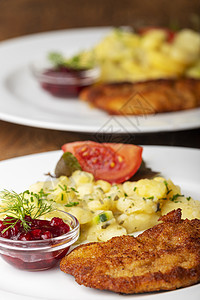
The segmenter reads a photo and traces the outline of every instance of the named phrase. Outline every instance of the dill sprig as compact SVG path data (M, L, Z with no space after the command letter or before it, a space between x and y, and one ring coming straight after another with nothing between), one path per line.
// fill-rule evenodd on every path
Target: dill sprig
M4 226L5 225L9 225L3 230L2 229L2 233L3 233L10 228L13 228L17 223L18 221L19 220L13 217L8 217L7 219L3 221Z
M10 191L6 190L0 192L0 198L2 202L3 206L1 206L1 213L4 213L8 217L4 224L9 225L6 230L11 227L14 227L17 222L20 221L25 231L28 231L30 227L25 217L29 216L34 219L38 218L45 214L46 214L52 210L52 206L44 202L44 200L47 200L47 194L41 189L38 193L34 193L27 190L19 194L14 191Z

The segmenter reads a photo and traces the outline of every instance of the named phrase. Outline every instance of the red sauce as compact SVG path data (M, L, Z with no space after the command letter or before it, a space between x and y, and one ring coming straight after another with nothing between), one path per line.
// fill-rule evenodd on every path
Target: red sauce
M5 218L2 222L0 219L0 237L14 241L17 243L16 241L33 242L31 247L41 247L37 243L40 241L47 242L46 246L51 250L51 247L56 246L56 244L53 239L54 238L65 234L70 231L69 225L64 222L61 218L55 217L50 221L45 220L33 219L26 215L26 220L29 226L28 231L25 231L22 225L21 221L17 221L17 222L14 226L9 228L6 231L5 229L11 225L15 221L11 221L9 217ZM69 249L69 247L57 250L47 251L42 250L40 253L40 249L31 251L26 251L30 244L27 244L27 248L23 246L18 250L7 250L2 256L7 262L20 269L31 270L42 270L50 268L54 266L61 258L65 256Z
M41 81L40 82L41 87L54 96L59 97L77 97L82 89L90 85L90 80L83 84L83 80L87 79L84 74L86 70L77 70L64 67L60 67L59 69L49 69L43 72ZM92 85L93 81L91 78L91 83Z
M20 220L19 222L19 219L13 227L7 228L16 222L14 220L10 220L10 217L6 217L2 222L0 219L0 237L1 237L13 240L29 241L38 240L44 240L56 237L64 234L68 232L69 232L70 228L68 224L64 223L64 221L60 218L54 217L51 221L45 220L33 219L29 216L26 216L25 219L29 227L29 228L26 232ZM5 229L8 228L7 230Z

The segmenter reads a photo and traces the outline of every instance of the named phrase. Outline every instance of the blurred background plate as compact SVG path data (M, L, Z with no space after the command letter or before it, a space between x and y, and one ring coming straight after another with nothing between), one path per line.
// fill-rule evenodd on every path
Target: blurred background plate
M48 52L53 51L59 51L70 55L84 49L90 48L110 31L112 27L100 27L96 28L72 29L40 33L8 40L0 43L0 89L1 93L0 102L0 117L2 120L24 125L43 128L77 132L98 133L137 133L169 131L198 128L200 125L200 108L186 111L159 114L137 117L111 116L97 109L92 109L85 103L80 102L78 99L62 99L54 97L42 90L31 72L31 64L39 59L45 58Z

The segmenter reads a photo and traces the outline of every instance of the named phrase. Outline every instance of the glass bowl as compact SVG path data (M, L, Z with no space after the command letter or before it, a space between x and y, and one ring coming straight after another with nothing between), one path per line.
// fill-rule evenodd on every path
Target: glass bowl
M70 231L60 236L54 238L43 240L23 241L17 240L13 240L5 238L0 237L0 254L3 259L10 264L16 268L31 271L36 271L43 270L51 268L57 264L61 258L65 256L69 250L70 246L76 242L79 237L79 223L77 219L72 215L66 212L58 210L59 216L63 221L69 225Z
M57 69L50 66L46 66L39 63L34 63L31 67L33 74L39 83L42 88L49 93L54 96L64 98L77 98L81 90L86 87L93 85L97 82L100 74L100 71L98 67L96 67L89 69L73 69L65 67L61 67Z

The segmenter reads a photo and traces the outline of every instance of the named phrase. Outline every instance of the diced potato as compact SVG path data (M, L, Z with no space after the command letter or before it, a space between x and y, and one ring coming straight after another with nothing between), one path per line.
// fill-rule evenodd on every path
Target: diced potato
M111 225L106 228L107 229L102 229L101 233L99 234L98 239L101 241L106 241L112 238L113 237L117 236L126 235L127 233L126 229L123 227L117 224L111 224Z
M123 197L119 198L119 199L116 204L116 207L119 211L127 213L129 212L130 213L134 212L135 206L134 199L129 197Z
M50 200L56 201L58 203L65 204L69 202L77 201L77 195L75 190L70 186L70 182L69 178L65 176L61 176L59 179L46 181L44 182L39 182L33 185L31 185L29 190L32 192L36 192L37 193L43 190L45 194L46 192L47 194L47 199Z
M143 198L137 195L134 197L127 197L121 198L117 201L117 205L116 206L118 210L123 212L129 215L135 212L142 212L149 213L153 213L157 211L157 203L152 200L154 199L149 199Z
M193 64L200 56L200 35L196 32L192 30L188 29L184 29L176 35L173 45L171 53L172 58L176 60L185 64Z
M174 59L168 55L159 51L149 51L148 55L149 63L152 67L153 68L166 72L166 76L168 73L169 75L173 74L176 75L180 75L184 72L185 68L185 65L182 63Z
M130 215L122 214L117 218L117 220L121 226L122 225L125 229L126 228L128 234L138 231L141 231L150 228L156 224L158 220L159 216L160 215L155 214L139 213L134 213Z
M83 184L78 186L77 189L78 192L81 198L85 197L84 196L84 195L88 195L92 193L93 191L93 183L85 183Z
M128 196L132 196L136 194L135 189L135 182L134 182L127 181L123 183L123 189L124 191Z
M166 196L162 198L164 198L164 203L167 199L168 200L175 194L181 194L181 190L179 186L174 184L170 179L167 180L161 177L157 177L156 179L155 177L155 181L163 182L165 184L166 188Z
M88 230L87 241L106 241L115 236L119 236L127 234L127 232L125 228L117 224L116 221L114 222L109 223L102 225L100 224L95 226L91 226Z
M186 75L190 76L188 77L198 78L196 79L200 78L200 59L198 60L197 60L195 64L190 67L186 72Z
M148 50L156 49L160 49L159 48L166 39L166 35L165 31L156 29L154 30L149 31L145 34L144 35L141 40L141 45L142 49L143 47Z
M58 181L57 184L57 185L65 187L66 186L70 185L70 179L66 176L60 176Z
M108 182L104 180L97 180L95 184L96 187L100 187L103 191L105 193L109 192L111 187L111 184Z
M72 176L70 178L72 182L74 182L77 187L83 184L90 183L92 183L94 180L94 176L90 173L78 170L75 170L77 171L73 172Z
M113 199L116 195L121 196L125 195L124 194L123 188L121 184L116 184L112 185L109 191L110 192L105 193L107 197L109 196Z
M85 233L86 239L86 241L91 242L95 242L99 241L98 238L99 235L101 231L101 227L99 226L94 225L92 226L87 227L87 232Z
M175 209L181 208L182 212L182 217L183 219L187 218L188 219L192 219L196 218L200 219L200 201L195 200L189 197L188 198L181 196L177 197L175 196L173 201L171 200L165 202L162 207L161 210L162 215L164 215L171 211ZM173 195L177 195L179 194L175 194Z
M87 203L89 210L93 211L100 210L107 210L111 208L112 207L110 199L106 198L103 199L93 200L92 200Z
M159 199L165 197L167 191L166 186L164 182L160 182L156 180L142 179L135 183L135 185L136 189L135 190L138 195L146 198L153 197L154 201L156 198Z
M93 218L93 214L88 209L76 206L75 207L71 207L69 210L69 214L70 213L75 216L78 220L80 224L85 224L91 222L92 218Z
M51 187L52 189L52 183L51 181L48 181L44 182L37 182L33 184L29 187L30 192L34 192L34 193L38 192L42 189L46 190L45 191L50 189Z

